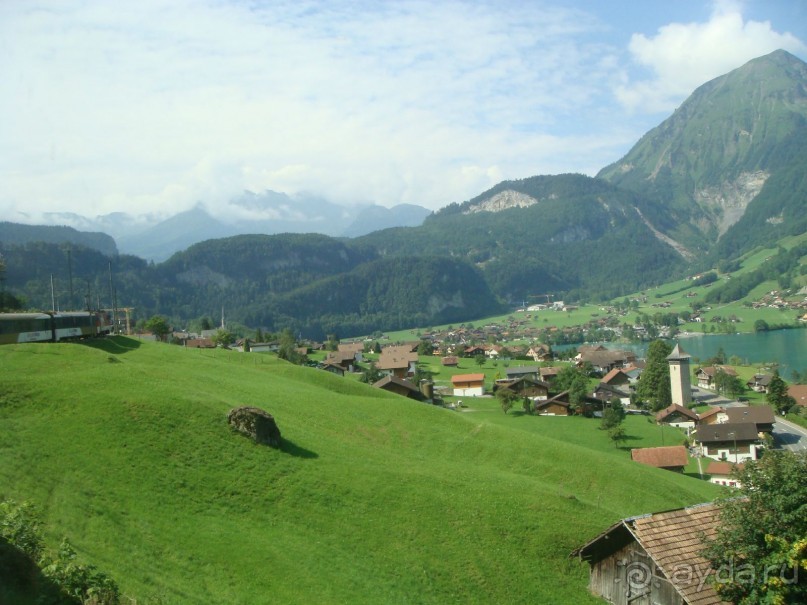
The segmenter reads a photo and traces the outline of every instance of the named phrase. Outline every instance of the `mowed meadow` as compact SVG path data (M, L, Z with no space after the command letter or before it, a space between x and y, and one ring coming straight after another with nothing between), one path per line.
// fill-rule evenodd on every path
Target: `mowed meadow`
M492 408L457 412L411 401L323 371L290 365L269 355L194 350L118 337L90 343L0 346L0 498L34 502L39 510L49 548L67 536L82 559L114 577L129 602L144 603L600 603L587 593L588 566L568 557L570 552L620 518L712 500L718 489L696 478L632 464L628 451L608 446L597 421L512 415L494 418ZM259 445L229 430L225 414L238 405L260 406L275 416L286 444L280 451ZM629 446L651 445L638 436ZM558 422L575 421L558 431Z

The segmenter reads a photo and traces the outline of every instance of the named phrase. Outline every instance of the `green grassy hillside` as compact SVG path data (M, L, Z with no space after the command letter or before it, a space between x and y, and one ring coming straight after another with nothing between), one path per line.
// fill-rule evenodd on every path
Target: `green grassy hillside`
M587 567L567 558L570 551L618 518L713 499L716 488L693 478L632 464L626 452L584 437L596 424L582 424L573 443L515 426L518 420L549 420L512 417L513 425L492 420L489 413L459 413L409 401L317 370L292 366L267 356L195 350L118 338L93 344L11 345L0 348L0 499L30 500L40 508L50 548L66 535L83 558L113 576L126 596L138 603L599 603L587 594ZM275 415L286 443L282 451L259 446L229 430L225 413L237 405L258 405Z

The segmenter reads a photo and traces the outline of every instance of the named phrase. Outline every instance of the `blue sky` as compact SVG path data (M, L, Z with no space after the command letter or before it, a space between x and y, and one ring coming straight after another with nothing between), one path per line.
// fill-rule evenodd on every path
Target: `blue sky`
M591 174L625 154L641 135L667 117L698 85L780 47L807 61L807 1L748 0L742 1L647 0L631 2L534 0L373 2L192 0L116 2L109 0L3 0L0 4L0 111L4 117L0 140L0 219L36 223L47 213L73 212L92 217L117 211L167 216L201 203L215 213L226 214L229 200L246 190L318 195L339 203L418 204L434 209L471 198L504 179L570 172Z

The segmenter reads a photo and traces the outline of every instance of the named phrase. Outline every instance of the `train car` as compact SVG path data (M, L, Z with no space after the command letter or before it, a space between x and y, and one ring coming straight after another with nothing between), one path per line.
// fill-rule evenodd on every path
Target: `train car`
M94 313L95 317L96 335L101 336L108 335L113 333L113 323L111 313L104 311L99 311Z
M53 314L54 340L58 341L65 340L86 338L98 335L98 330L96 324L96 314L91 312L84 311L80 312L60 312Z
M44 313L0 313L0 344L5 344L31 342L45 342L54 340L52 315Z
M8 344L12 343L60 341L102 336L112 333L113 329L111 318L107 312L85 311L78 312L34 313L0 313L0 344Z

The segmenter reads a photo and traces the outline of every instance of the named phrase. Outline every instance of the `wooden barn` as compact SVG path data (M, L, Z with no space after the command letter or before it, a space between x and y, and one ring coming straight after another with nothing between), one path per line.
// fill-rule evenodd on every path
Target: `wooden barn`
M615 605L719 605L722 601L708 580L713 573L709 564L699 553L703 548L702 536L709 538L715 535L719 509L715 504L708 503L690 507L625 519L615 524L570 554L590 563L589 591Z

